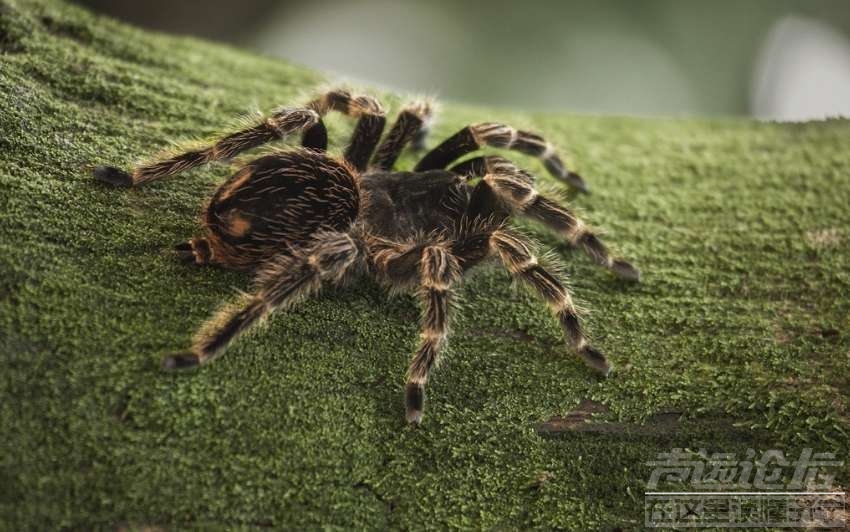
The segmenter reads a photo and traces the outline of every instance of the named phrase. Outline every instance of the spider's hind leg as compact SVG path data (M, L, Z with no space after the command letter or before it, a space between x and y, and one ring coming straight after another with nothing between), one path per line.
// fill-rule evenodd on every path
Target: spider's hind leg
M267 262L258 275L254 292L243 296L238 304L228 306L207 322L196 335L195 341L190 350L166 356L162 363L164 369L170 370L194 367L208 362L223 351L231 341L277 309L287 307L317 292L324 283L336 284L341 282L352 267L361 259L359 243L350 234L332 231L318 234L313 242L293 255L282 255Z

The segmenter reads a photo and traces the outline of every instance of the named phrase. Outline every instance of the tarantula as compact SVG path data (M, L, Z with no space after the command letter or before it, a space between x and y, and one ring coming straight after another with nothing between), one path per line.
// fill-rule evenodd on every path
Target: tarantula
M465 272L490 256L497 256L514 277L531 285L552 309L571 347L592 367L607 376L612 367L604 355L589 344L567 288L558 277L539 264L528 242L505 225L511 214L525 215L545 224L621 278L637 282L640 272L626 261L612 258L599 238L570 211L536 192L533 176L498 156L476 156L446 169L453 161L482 147L509 148L539 158L554 177L581 191L588 190L583 179L568 169L550 144L539 135L494 122L466 126L425 155L412 171L393 171L395 161L408 143L421 148L431 119L431 103L418 101L404 107L386 137L380 142L386 119L378 100L335 89L301 107L280 109L255 125L221 138L209 146L126 171L101 165L92 172L98 180L117 186L135 186L214 161L230 159L241 152L301 132L303 147L275 151L247 163L217 189L203 212L204 235L175 246L178 254L188 261L257 272L253 292L219 312L200 329L190 350L164 357L163 368L170 370L198 366L210 361L241 333L274 311L316 293L323 284L338 284L359 272L369 274L392 290L416 290L423 306L420 341L407 372L405 394L407 422L421 423L427 378L447 340L452 296ZM327 155L328 135L322 117L331 110L357 119L351 141L341 158Z

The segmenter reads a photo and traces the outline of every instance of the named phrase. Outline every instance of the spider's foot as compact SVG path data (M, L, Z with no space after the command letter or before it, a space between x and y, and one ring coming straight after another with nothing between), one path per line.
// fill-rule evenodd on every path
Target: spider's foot
M133 180L131 175L125 171L115 167L107 166L96 166L93 171L93 176L100 181L114 186L125 187L129 187L133 186Z
M178 353L164 357L162 364L162 368L169 371L177 370L195 367L200 365L200 359L196 353L189 351Z
M613 366L601 352L589 345L586 345L579 353L587 364L596 370L606 378L610 376L613 370Z
M641 274L639 270L628 262L621 260L614 260L611 266L611 271L621 279L635 282L639 282Z
M414 383L408 383L406 387L406 393L405 397L406 401L406 421L410 424L418 426L421 422L423 413L424 399L424 389L422 385Z
M567 172L564 179L569 185L584 193L590 193L589 187L587 183L579 174L572 172Z

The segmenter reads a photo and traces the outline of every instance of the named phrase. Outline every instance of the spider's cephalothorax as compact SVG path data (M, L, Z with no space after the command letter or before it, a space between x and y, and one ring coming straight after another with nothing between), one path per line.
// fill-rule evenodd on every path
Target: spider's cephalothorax
M625 279L638 281L639 271L626 262L612 258L598 237L569 210L536 192L533 177L499 156L478 156L450 166L455 160L482 147L507 148L540 158L553 177L586 192L584 180L568 170L551 145L538 135L493 122L467 126L425 155L411 172L393 171L393 165L407 143L421 148L432 112L428 102L406 106L381 143L386 118L380 104L372 98L335 89L299 108L283 108L255 125L222 138L207 148L191 151L125 172L113 167L97 167L93 174L102 181L118 186L133 186L217 160L226 160L246 150L301 132L303 147L274 152L249 162L218 188L203 213L204 234L176 247L178 254L189 261L257 272L254 291L235 305L229 305L200 329L190 350L165 357L163 364L166 369L193 367L210 361L243 331L279 307L285 307L318 291L323 283L340 283L358 271L372 276L391 289L414 289L423 306L420 340L406 377L406 419L414 424L421 421L426 380L446 342L453 294L464 273L487 257L497 256L514 277L529 284L546 302L561 325L570 346L593 368L608 376L612 365L586 338L568 290L557 276L540 265L526 240L506 227L511 214L525 215L544 224L587 253L597 263ZM333 109L357 119L351 142L340 159L326 154L328 136L321 116Z

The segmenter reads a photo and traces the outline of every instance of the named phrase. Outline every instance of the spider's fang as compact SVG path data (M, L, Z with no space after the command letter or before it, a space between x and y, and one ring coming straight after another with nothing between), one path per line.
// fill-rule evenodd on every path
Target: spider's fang
M186 262L194 262L195 258L191 243L189 242L182 242L175 245L174 250L179 259Z
M93 176L100 181L114 186L127 187L131 187L133 184L133 178L129 173L115 167L107 166L96 166L93 171Z

